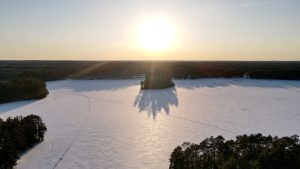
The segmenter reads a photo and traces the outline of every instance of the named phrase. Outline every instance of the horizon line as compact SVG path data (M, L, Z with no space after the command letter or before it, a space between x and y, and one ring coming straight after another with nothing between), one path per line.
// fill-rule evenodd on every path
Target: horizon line
M202 60L97 60L91 59L93 60L77 59L72 60L70 59L0 59L0 62L5 61L80 61L84 62L85 61L90 62L88 61L94 62L92 61L99 62L147 62L151 61L160 62L300 62L300 58L299 60L204 60L206 59Z

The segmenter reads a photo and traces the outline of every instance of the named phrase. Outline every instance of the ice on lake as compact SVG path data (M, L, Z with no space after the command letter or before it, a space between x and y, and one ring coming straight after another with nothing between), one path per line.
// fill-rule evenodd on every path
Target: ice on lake
M157 90L148 90L140 91L139 80L67 80L50 82L46 83L50 93L45 99L34 101L23 101L4 104L0 104L0 117L5 119L10 116L36 114L42 117L48 129L45 140L22 156L18 163L17 168L28 169L45 169L86 168L93 169L97 168L136 169L146 168L151 169L164 169L169 167L168 156L176 146L188 141L197 143L206 137L222 135L229 140L240 134L261 133L267 135L288 136L296 134L300 136L300 81L253 80L245 79L202 79L200 80L175 80L176 88Z

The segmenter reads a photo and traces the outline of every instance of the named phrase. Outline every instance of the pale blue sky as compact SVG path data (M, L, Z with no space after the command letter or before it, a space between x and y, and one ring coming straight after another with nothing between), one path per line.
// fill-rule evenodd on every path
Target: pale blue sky
M108 1L72 0L0 0L0 59L63 59L80 60L84 59L109 60L138 60L142 59L185 60L300 60L300 0L294 0L174 0L112 0ZM135 43L137 27L144 19L152 15L161 16L168 19L174 26L177 34L176 47L162 53L158 56L154 56L138 48Z

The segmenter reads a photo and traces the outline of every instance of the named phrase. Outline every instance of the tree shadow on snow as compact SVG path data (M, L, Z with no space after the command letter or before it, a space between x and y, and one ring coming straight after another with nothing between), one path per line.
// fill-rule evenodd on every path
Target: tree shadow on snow
M206 78L206 79L186 80L175 80L175 83L178 88L182 88L193 89L206 87L211 88L219 87L234 86L247 87L268 88L300 88L300 81L284 80L268 80L252 79L234 78L230 79L220 78Z
M70 89L77 92L97 91L104 90L114 90L123 89L128 87L135 86L139 85L140 81L141 80L62 80L64 81L48 82L47 84L47 88L51 90L60 89L67 88L65 89Z
M37 100L28 100L24 101L17 101L6 103L4 103L0 104L0 114L11 111L12 110L14 110L22 107L33 103L34 102L39 101Z
M171 113L170 112L170 106L174 106L178 107L179 104L177 96L176 90L173 86L173 88L164 89L150 90L141 90L139 94L136 97L134 102L134 106L139 108L140 113L141 112L143 111L148 112L148 116L152 116L154 120L155 119L157 114L163 111L167 114Z

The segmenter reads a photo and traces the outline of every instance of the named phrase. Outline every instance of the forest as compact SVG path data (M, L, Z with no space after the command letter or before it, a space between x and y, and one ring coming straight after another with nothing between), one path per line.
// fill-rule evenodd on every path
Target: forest
M237 136L235 140L226 140L221 136L207 138L198 144L189 143L187 142L182 144L182 146L177 146L170 155L170 169L300 169L300 144L298 136L285 137L279 138L280 137L264 136L261 134L252 134L250 135L243 135Z
M269 79L292 80L300 80L300 61L0 61L0 79L5 80L20 77L33 77L48 81L50 80L71 79L128 79L138 77L140 77L150 70L159 69L164 74L168 74L174 79L187 79L210 78L242 78Z
M0 99L0 103L4 103L14 101L24 100L33 99L40 99L46 97L48 94L48 90L47 90L45 82L41 80L35 78L31 78L27 77L29 78L17 78L10 80L4 80L0 81L0 91L1 95Z
M16 161L20 156L23 153L27 150L32 147L36 144L44 140L44 135L47 129L41 118L41 117L34 115L30 115L25 117L20 116L12 118L9 118L5 121L0 118L0 169L12 169L16 165Z

